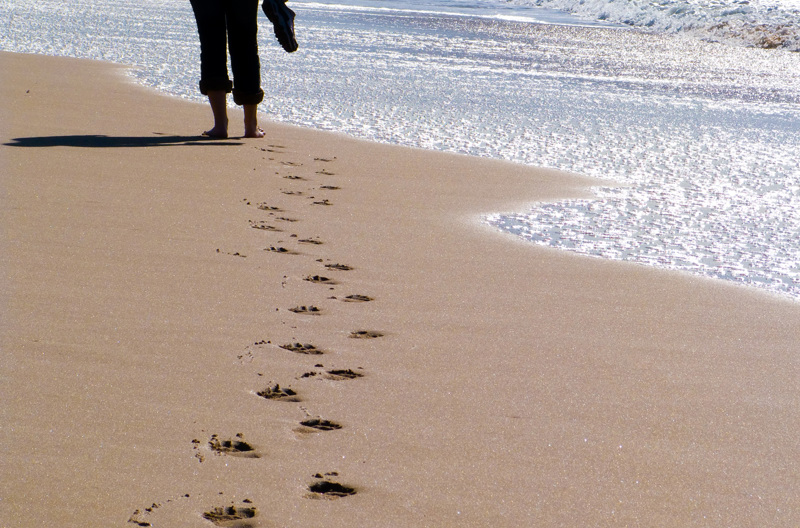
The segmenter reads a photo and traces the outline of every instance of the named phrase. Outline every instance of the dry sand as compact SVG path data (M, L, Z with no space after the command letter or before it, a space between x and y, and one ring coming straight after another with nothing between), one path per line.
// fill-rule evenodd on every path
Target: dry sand
M161 96L131 84L118 66L77 60L3 53L0 115L2 231L0 526L7 527L214 526L315 527L798 526L800 519L800 305L727 284L557 252L523 244L478 223L480 213L521 210L531 201L585 195L589 179L503 163L373 144L324 133L266 123L267 139L207 141L191 136L211 123L207 107ZM256 395L276 385L296 393L280 402ZM310 485L336 482L345 496L311 492ZM300 425L308 419L330 420L342 428L327 431ZM287 350L293 343L312 345L320 355ZM384 334L367 340L350 337L355 330ZM335 369L362 375L352 380L329 373ZM240 131L241 114L232 113L232 132ZM352 294L372 299L346 302Z

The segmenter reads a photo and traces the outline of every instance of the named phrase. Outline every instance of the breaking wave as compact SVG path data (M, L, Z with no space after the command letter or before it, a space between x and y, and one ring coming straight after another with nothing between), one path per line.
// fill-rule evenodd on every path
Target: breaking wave
M676 1L658 0L507 0L520 5L530 5L565 11L585 18L610 22L665 33L685 32L703 39L768 49L778 48L793 51L800 51L800 2L796 0L680 0Z

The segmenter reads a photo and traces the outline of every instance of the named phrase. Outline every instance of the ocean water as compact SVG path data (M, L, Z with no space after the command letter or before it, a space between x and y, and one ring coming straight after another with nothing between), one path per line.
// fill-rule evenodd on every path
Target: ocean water
M760 288L800 300L800 52L800 0L397 0L319 0L315 2L292 1L300 50L286 55L274 41L269 24L262 15L260 39L265 100L260 109L275 120L390 143L471 154L554 168L616 182L594 188L594 199L530 205L530 210L485 212L484 221L532 242L588 255L674 269ZM197 100L198 46L189 0L131 0L123 4L102 0L0 0L0 49L108 60L134 66L131 74L139 82L176 96Z

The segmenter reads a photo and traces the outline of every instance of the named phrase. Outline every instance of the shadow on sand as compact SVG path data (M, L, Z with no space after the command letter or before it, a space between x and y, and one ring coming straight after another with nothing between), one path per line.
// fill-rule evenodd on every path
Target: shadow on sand
M205 136L185 136L163 135L157 133L153 136L130 136L78 135L14 138L4 146L25 147L55 147L60 146L90 148L118 148L168 146L213 145L221 146L242 145L241 141L226 139L216 139Z

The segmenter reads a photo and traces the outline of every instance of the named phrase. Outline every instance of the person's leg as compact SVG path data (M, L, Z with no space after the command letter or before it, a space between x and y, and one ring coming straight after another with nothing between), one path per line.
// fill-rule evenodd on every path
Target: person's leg
M223 90L209 90L207 93L212 112L214 119L214 127L202 134L207 136L218 138L227 138L228 134L227 101L227 93Z
M260 138L264 137L265 133L258 125L257 116L257 104L243 104L244 114L244 122L245 132L244 137L251 138Z
M190 0L196 19L201 47L201 77L199 85L201 93L208 96L214 119L214 127L203 134L213 137L227 137L227 129L226 94L232 92L232 83L228 77L227 60L227 37L225 7L221 0Z
M263 137L264 133L258 126L257 117L257 106L263 99L263 91L260 86L260 64L257 43L257 19L259 0L241 0L230 3L226 12L228 32L228 46L231 58L231 69L233 73L233 94L235 103L244 106L244 117L245 137Z

